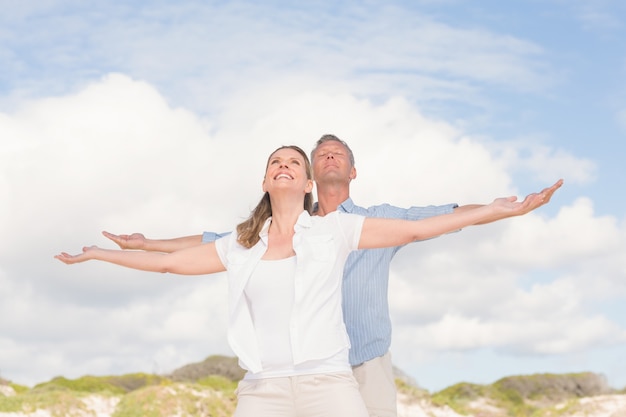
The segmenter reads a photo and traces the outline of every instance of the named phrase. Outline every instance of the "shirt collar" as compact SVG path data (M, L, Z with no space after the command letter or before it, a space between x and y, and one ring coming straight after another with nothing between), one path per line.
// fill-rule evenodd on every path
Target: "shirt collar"
M354 209L355 205L353 201L349 196L344 202L339 205L338 210L340 210L347 213L351 213Z
M348 198L337 207L337 210L348 213L351 213L354 209L355 205L353 201L349 196ZM317 213L317 212L319 208L318 202L315 202L313 206L313 213Z
M301 214L299 215L298 219L294 228L296 232L303 229L307 229L311 227L312 227L312 223L311 216L308 211L304 210L303 210Z
M265 222L260 232L259 233L260 240L267 246L268 242L268 237L269 225L270 227L272 217L270 216Z
M310 228L312 225L311 215L304 209L299 216L293 229L297 232L297 231ZM268 236L269 228L271 223L272 217L270 216L265 222L259 234L260 239L267 245L268 243Z

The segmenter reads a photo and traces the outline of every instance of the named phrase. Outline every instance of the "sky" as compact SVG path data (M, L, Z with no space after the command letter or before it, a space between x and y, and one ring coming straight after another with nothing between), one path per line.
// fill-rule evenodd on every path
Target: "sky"
M0 377L31 387L56 376L111 375L139 372L165 373L215 354L233 355L226 342L226 276L179 276L135 271L94 261L68 267L52 257L61 251L78 253L84 245L115 246L100 234L140 232L157 239L233 229L259 200L266 157L279 145L296 144L309 151L320 136L331 132L348 142L356 155L357 178L352 183L352 199L362 206L385 203L399 206L488 203L496 197L534 193L562 178L566 181L549 204L528 215L462 231L402 248L392 264L389 295L393 327L392 363L432 393L459 382L488 384L507 376L540 373L596 372L605 376L610 387L626 388L626 167L626 4L619 0L536 0L501 2L493 0L333 1L127 1L85 2L76 0L0 1L0 320Z

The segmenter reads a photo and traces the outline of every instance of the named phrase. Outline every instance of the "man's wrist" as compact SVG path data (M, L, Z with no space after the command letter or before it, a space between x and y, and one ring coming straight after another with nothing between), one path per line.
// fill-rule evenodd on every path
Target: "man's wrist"
M155 247L158 248L158 245L156 240L146 238L146 239L143 240L143 242L139 248L136 249L147 251L151 251L155 250Z

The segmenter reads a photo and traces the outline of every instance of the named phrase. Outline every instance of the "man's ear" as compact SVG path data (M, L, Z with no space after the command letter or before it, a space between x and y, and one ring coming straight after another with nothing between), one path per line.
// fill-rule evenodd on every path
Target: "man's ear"
M305 188L305 193L311 193L313 189L313 180L307 180L307 184Z
M349 176L350 180L354 180L355 179L357 175L357 171L355 167L353 167L352 166L351 171Z

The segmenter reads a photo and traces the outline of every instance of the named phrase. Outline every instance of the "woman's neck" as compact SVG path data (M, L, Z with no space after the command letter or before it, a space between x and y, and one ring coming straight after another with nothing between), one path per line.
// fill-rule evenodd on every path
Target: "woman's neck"
M272 222L270 226L270 232L291 236L293 235L294 227L299 217L304 209L302 199L285 199L283 198L278 201L272 200Z
M295 225L303 210L303 201L292 202L281 200L279 204L272 201L272 218L268 233L268 246L262 259L269 260L283 259L296 255L293 246L293 237L295 233Z

